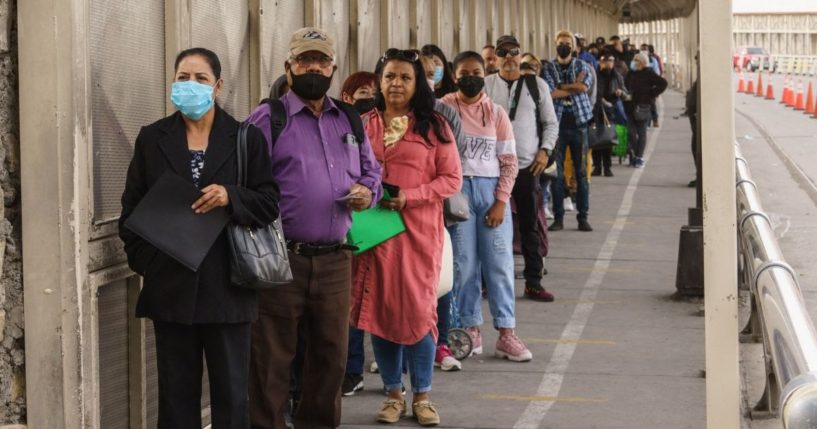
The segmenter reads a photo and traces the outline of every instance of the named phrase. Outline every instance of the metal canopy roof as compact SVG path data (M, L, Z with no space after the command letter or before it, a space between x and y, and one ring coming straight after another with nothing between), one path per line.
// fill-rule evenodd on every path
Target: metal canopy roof
M692 13L697 3L697 0L594 0L591 2L599 7L609 11L619 17L621 22L637 22L668 19L687 17Z

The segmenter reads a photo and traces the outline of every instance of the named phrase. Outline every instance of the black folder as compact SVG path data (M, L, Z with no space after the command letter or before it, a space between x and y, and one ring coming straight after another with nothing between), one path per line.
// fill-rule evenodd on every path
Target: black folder
M203 194L193 184L168 169L156 182L142 199L125 223L126 227L163 252L193 271L197 270L213 244L224 229L230 218L225 207L217 207L204 214L196 214L191 206Z

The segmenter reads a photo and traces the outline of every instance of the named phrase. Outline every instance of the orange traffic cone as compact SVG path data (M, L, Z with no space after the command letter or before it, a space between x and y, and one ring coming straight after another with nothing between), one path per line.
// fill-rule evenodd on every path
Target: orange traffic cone
M798 83L798 90L796 96L796 100L794 108L796 110L804 110L805 108L804 104L803 87L802 81L801 79Z
M790 90L789 86L790 82L789 80L789 76L787 75L784 80L784 84L781 98L780 102L787 105L788 104L789 94L789 90Z
M762 72L758 72L758 80L757 87L755 95L757 97L763 97L763 87Z
M739 79L738 87L737 91L738 93L742 93L745 92L745 85L744 78L744 74L741 72Z
M815 106L814 102L813 93L812 83L810 81L809 83L807 95L805 107L805 112L803 112L807 114L811 114L814 112Z
M754 87L754 83L752 80L748 80L748 82L746 90L746 94L754 94L755 90Z
M773 100L775 99L773 87L772 82L773 84L772 80L770 80L768 85L765 99L769 100Z
M789 107L794 107L795 103L795 96L792 79L791 81L791 78L788 85L788 96L786 100L786 105Z

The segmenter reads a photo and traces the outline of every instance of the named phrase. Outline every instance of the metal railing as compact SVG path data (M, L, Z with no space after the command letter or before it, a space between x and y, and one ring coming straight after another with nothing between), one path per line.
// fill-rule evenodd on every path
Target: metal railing
M789 55L772 55L770 60L774 72L784 74L789 74L813 76L817 76L817 56Z
M738 240L740 277L743 286L751 289L751 303L752 311L748 324L742 333L744 340L763 341L767 381L764 394L755 408L755 412L767 413L771 416L780 416L785 429L817 428L817 332L808 314L794 269L786 263L777 242L769 216L763 211L757 187L751 179L747 162L736 147L736 168Z

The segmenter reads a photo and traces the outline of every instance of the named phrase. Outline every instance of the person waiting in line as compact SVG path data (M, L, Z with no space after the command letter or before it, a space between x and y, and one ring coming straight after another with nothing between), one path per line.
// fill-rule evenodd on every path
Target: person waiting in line
M481 54L485 64L485 68L486 76L492 74L498 73L497 58L495 50L496 48L493 44L488 44L483 47Z
M538 215L541 206L541 191L539 180L547 165L558 134L558 124L548 85L540 78L534 76L522 78L520 67L521 52L519 43L513 35L503 35L496 42L500 73L485 77L485 93L496 103L505 109L512 123L518 162L518 173L512 192L512 198L516 207L524 262L525 297L536 301L551 302L555 297L543 287L542 282L544 271L544 261L542 251L542 240L546 238L545 228L540 230Z
M375 107L374 102L374 98L377 91L377 76L373 73L365 71L353 73L346 78L341 88L341 100L354 106L357 111L362 115L369 112Z
M612 54L606 53L600 58L598 77L598 96L595 108L594 119L597 127L603 127L605 114L610 123L618 125L627 125L627 119L624 109L622 97L626 92L624 79L615 69L615 59ZM593 167L592 176L599 176L603 173L605 177L613 177L612 166L612 148L605 148L601 149L594 149L592 154L593 160Z
M647 128L651 120L651 105L660 94L664 92L668 84L664 78L655 74L649 65L649 58L647 54L640 53L635 56L634 62L636 69L628 74L625 81L626 88L630 91L631 98L625 105L629 120L628 127L628 140L634 153L631 165L637 168L642 168L646 165L643 157L647 141Z
M545 79L550 87L556 113L559 118L559 137L556 157L558 177L552 187L553 191L554 220L548 230L558 231L563 229L564 203L566 185L564 177L564 157L566 150L570 148L574 175L577 185L576 197L578 229L582 231L593 231L588 221L589 205L589 188L586 165L588 148L587 143L587 126L593 115L589 92L594 85L594 74L587 62L571 57L575 46L573 34L564 30L557 33L555 39L557 50L557 57L545 65Z
M456 87L453 79L453 75L448 61L442 50L437 46L433 44L426 44L421 49L422 55L431 57L435 65L433 77L434 85L434 94L436 98L440 99L447 94L456 91Z
M346 114L346 108L326 96L336 69L333 41L326 32L318 28L306 27L293 32L289 45L289 56L284 65L291 89L281 100L285 121L276 140L272 138L272 112L270 104L264 103L255 109L247 120L260 128L268 140L273 173L281 188L281 216L284 235L288 241L289 259L294 282L259 293L259 320L253 325L253 347L251 356L250 413L253 428L285 429L291 363L296 349L299 324L304 328L305 354L300 401L294 419L295 427L333 428L340 425L341 409L341 386L344 378L347 349L352 255L344 240L351 224L351 211L371 208L381 193L380 167L365 136L360 141L355 137L353 121L360 121L360 116ZM347 200L339 202L345 195L353 195Z
M449 347L448 335L451 319L451 299L453 299L453 291L444 295L438 299L437 312L438 341L435 356L435 366L444 371L459 371L462 367L462 363L455 358ZM455 137L458 151L464 150L465 144L465 135L463 131L460 116L454 108L444 103L439 99L435 99L434 110L445 118ZM426 74L426 80L431 88L435 87L433 78L436 66L432 56L422 55L421 61Z
M473 346L473 354L482 354L482 334L481 287L484 279L494 328L500 332L495 348L495 356L519 362L532 360L531 353L514 331L516 325L515 314L513 231L509 201L518 170L512 124L503 108L492 101L483 90L485 73L483 60L477 52L467 51L455 57L454 66L458 92L447 95L443 101L457 109L462 119L466 135L466 147L459 152L464 175L462 191L469 201L470 215L469 220L449 226L454 254L454 287L459 315L462 324L476 342Z
M520 71L522 75L526 75L541 76L542 67L541 60L535 55L531 53L524 53L522 56L522 60L520 66Z
M576 57L590 64L594 70L598 68L598 61L596 57L590 52L587 42L583 34L579 33L575 33L576 47L576 52L575 50Z
M424 81L424 74L419 55L414 51L390 49L384 53L377 108L364 117L364 122L377 159L383 167L383 182L399 188L398 193L380 201L380 207L400 213L406 226L406 231L357 256L353 278L351 320L354 326L371 334L374 353L388 396L376 418L382 423L394 423L407 413L406 401L402 397L402 381L403 355L407 358L411 383L413 415L422 426L439 425L441 416L430 400L437 335L436 317L437 291L441 267L444 229L442 208L444 200L458 191L462 183L461 169L454 137L444 118L434 112L434 97L430 88Z
M123 192L119 230L130 268L145 278L136 307L136 316L150 318L154 325L159 386L158 429L201 427L201 398L203 362L205 356L210 386L212 428L249 428L247 392L251 333L250 323L258 316L257 292L232 285L230 279L230 252L225 228L208 251L197 272L192 271L127 228L125 224L140 201L165 172L172 171L200 190L203 195L192 205L191 212L206 213L217 207L227 207L232 223L263 228L278 217L278 189L274 179L263 135L253 126L247 131L247 186L237 186L237 165L233 156L239 123L214 102L224 86L220 62L215 52L202 48L191 48L181 52L176 56L170 98L177 112L142 129L137 137Z

